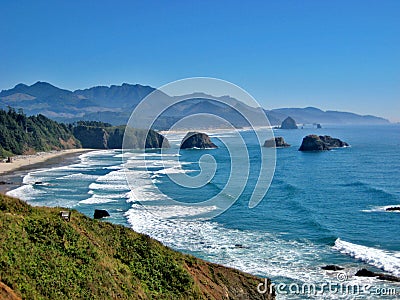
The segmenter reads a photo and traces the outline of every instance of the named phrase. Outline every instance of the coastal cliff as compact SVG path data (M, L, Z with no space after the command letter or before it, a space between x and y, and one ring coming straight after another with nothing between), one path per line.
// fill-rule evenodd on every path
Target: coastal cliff
M25 299L79 299L88 297L106 299L267 299L274 299L274 295L257 293L257 285L265 280L237 270L210 263L197 258L174 251L146 235L137 233L126 227L91 219L73 209L69 223L59 216L60 208L33 207L18 199L0 195L0 224L2 229L0 233L0 276L3 287L2 293L9 293L10 299L19 299L15 296Z
M73 128L73 134L81 143L84 148L101 149L121 149L123 146L123 141L125 132L127 129L126 142L125 147L134 149L149 148L169 148L169 142L165 137L153 130L149 130L128 128L125 126L93 126L87 125L82 122L81 124Z
M108 137L107 131L103 128L97 127L82 126L78 126L73 129L74 136L81 142L81 143L84 148L99 149L108 149L107 145Z
M112 126L111 124L95 121L81 121L66 125L52 120L42 115L32 116L26 116L22 110L16 110L10 107L7 111L0 109L0 158L4 158L16 155L27 154L32 154L39 152L54 150L60 150L81 148L100 149L121 149L123 145L124 135L125 131L128 130L127 139L125 146L132 149L147 148L168 148L169 144L168 140L156 131L132 128L128 128L125 126Z

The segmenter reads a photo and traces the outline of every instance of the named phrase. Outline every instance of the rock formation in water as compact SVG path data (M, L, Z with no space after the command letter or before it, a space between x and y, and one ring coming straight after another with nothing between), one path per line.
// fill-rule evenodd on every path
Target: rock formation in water
M323 270L334 271L339 271L344 269L345 268L335 265L328 265L321 267Z
M330 150L333 148L337 148L349 146L346 142L344 142L339 139L328 136L309 135L305 137L304 137L301 145L299 149L299 151L319 151Z
M344 142L337 138L333 138L330 136L324 135L326 136L319 136L320 139L331 148L337 148L346 147L350 145L345 142Z
M377 273L370 271L366 269L362 269L358 271L357 271L355 275L355 276L362 277L376 277L377 279L395 282L400 282L400 278L392 275L381 273Z
M394 206L396 207L390 207L386 208L386 211L400 211L400 207L398 206Z
M181 144L180 149L191 149L195 148L200 149L214 148L218 148L211 140L209 136L207 134L198 132L188 132L186 136L183 139Z
M110 216L110 213L109 215L108 211L101 209L95 209L94 212L94 219L99 219Z
M295 120L293 118L289 117L287 117L281 124L281 129L298 129L298 127Z
M263 147L271 148L275 147L279 148L280 147L290 147L290 144L287 144L284 139L283 137L274 137L276 138L269 139L265 141Z

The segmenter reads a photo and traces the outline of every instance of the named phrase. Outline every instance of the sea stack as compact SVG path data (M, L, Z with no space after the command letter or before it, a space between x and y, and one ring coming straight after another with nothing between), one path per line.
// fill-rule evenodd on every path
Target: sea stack
M99 209L95 209L94 214L94 219L99 219L110 216L110 214L105 210Z
M193 148L197 149L218 148L211 140L209 136L207 134L198 132L188 132L184 138L183 139L181 144L180 149L193 149Z
M346 142L344 142L339 139L328 136L309 135L305 137L304 137L301 145L299 149L299 151L319 151L330 150L333 148L339 148L349 146Z
M396 207L390 207L386 208L386 211L400 211L400 207L398 206L394 206Z
M274 137L276 138L269 139L265 141L263 147L272 148L277 147L275 148L286 147L290 147L290 144L287 144L284 139L283 137Z
M328 265L321 267L321 269L331 271L339 271L344 269L345 268L335 265Z
M295 120L293 118L289 117L287 117L281 124L280 130L281 129L298 129L298 127Z

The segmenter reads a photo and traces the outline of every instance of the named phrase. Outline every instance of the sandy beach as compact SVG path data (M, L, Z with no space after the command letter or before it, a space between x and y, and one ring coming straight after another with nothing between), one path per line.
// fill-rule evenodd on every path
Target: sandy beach
M72 149L57 151L43 152L39 152L35 154L31 155L20 155L12 157L12 162L10 163L0 162L0 175L14 171L18 169L28 167L31 165L39 164L51 159L67 155L76 154L83 152L91 151L93 149L84 149Z

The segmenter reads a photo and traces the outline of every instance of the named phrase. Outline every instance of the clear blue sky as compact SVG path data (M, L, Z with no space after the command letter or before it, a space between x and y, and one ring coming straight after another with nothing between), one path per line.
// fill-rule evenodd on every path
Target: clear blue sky
M5 0L0 3L0 89L8 89L21 82L31 84L37 81L47 81L57 86L69 89L76 89L99 85L120 84L124 82L146 84L156 87L181 78L197 76L209 76L228 80L246 89L266 108L315 106L324 109L344 110L387 117L394 121L400 121L400 0L376 0L345 1L299 0L256 1L247 3L243 1L23 1Z

